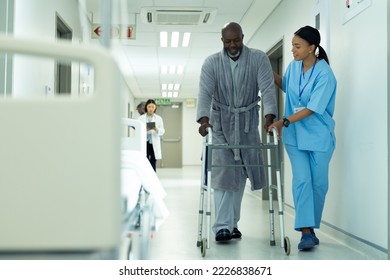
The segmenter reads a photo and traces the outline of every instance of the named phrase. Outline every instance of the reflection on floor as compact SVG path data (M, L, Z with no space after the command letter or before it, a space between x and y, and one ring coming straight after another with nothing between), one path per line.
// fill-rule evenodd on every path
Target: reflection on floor
M279 260L372 260L387 259L387 254L370 246L343 234L326 226L322 226L316 233L320 240L320 245L312 250L304 252L298 251L299 234L293 230L293 210L285 206L285 234L291 241L291 252L289 256L286 255L284 249L280 247L279 236L280 231L278 219L276 216L275 227L277 242L276 246L270 246L269 235L268 201L261 200L259 193L247 190L243 199L241 220L238 226L243 235L242 240L233 240L224 244L216 243L212 232L211 237L211 246L206 252L206 256L202 257L200 248L196 246L198 230L198 218L200 187L200 167L196 166L179 169L173 169L159 168L157 173L168 195L165 199L170 215L151 239L149 253L150 259L161 260L195 260L199 259L222 260L254 260L258 259Z

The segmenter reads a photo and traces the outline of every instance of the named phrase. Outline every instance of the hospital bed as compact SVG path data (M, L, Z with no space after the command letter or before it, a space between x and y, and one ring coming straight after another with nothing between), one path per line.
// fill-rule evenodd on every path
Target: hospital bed
M67 42L52 42L40 40L14 38L0 35L0 54L10 56L28 56L45 59L54 64L57 60L86 65L94 74L94 93L87 96L44 96L16 98L4 96L0 100L0 129L1 133L0 148L0 259L117 259L123 230L123 215L121 182L123 178L122 163L124 156L121 152L121 90L118 81L121 75L116 63L109 52L104 48L97 46L74 45Z
M122 139L122 164L121 168L122 184L122 192L124 200L124 213L123 217L124 223L124 228L123 232L121 258L130 259L149 259L149 245L154 233L169 214L163 199L167 195L156 174L146 157L146 127L144 123L138 120L124 118L122 122L125 127L125 135Z
M278 204L278 210L280 230L280 247L284 249L286 255L289 255L291 247L289 239L285 234L284 229L284 220L283 199L281 183L281 167L278 140L275 136L272 144L271 139L271 135L267 135L266 143L258 146L252 145L238 145L216 144L212 144L212 129L208 128L208 134L203 138L202 161L201 183L198 220L198 228L197 247L200 247L202 256L206 256L206 250L210 248L211 216L211 190L212 186L211 173L214 168L232 168L243 167L246 165L217 165L212 163L213 151L215 149L261 149L267 151L267 164L263 164L267 169L268 180L269 208L270 230L270 246L276 246L275 231L275 224L273 198L273 192L276 191ZM275 129L273 129L273 135L277 135ZM272 182L276 179L276 183Z

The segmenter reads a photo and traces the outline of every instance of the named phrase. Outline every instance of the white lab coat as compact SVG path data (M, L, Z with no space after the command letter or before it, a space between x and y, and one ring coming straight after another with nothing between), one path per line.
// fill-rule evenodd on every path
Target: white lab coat
M155 114L149 119L148 115L145 113L139 117L139 120L146 124L148 122L155 122L158 131L153 130L153 129L148 131L147 133L150 134L151 139L155 156L156 159L160 159L162 158L161 145L161 137L165 132L163 121L163 120L160 115Z

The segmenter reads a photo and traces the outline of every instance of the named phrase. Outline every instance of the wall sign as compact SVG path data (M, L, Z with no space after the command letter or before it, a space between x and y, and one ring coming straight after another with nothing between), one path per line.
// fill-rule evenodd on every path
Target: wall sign
M354 17L356 16L366 9L371 6L372 2L371 0L342 0L343 4L342 11L343 11L342 18L342 24L346 23Z
M135 39L136 37L136 26L134 25L125 25L113 24L111 27L110 34L110 38L113 39ZM92 24L91 37L93 39L97 39L101 37L103 31L102 29L102 25L100 24Z

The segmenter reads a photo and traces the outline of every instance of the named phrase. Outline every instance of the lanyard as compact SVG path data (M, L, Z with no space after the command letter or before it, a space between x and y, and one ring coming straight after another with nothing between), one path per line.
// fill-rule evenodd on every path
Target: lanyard
M308 80L302 89L301 88L302 77L303 69L303 61L301 67L301 72L299 82L299 105L300 103L302 94L305 88L309 82L315 68L317 60L316 62L315 60L315 62L310 73Z

